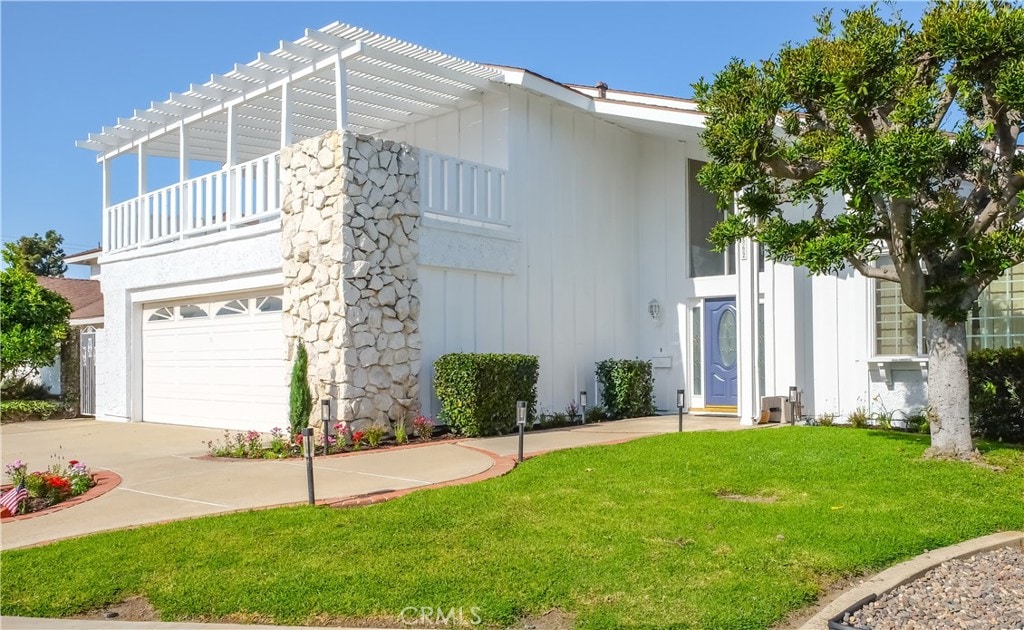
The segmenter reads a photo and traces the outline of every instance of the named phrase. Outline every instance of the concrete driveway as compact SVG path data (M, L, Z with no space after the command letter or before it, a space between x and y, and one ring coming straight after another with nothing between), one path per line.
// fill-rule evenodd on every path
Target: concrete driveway
M55 420L2 425L2 462L6 464L20 457L33 470L44 469L59 458L81 460L94 470L109 469L122 476L122 483L113 491L72 508L29 519L6 522L0 529L0 548L8 549L115 528L266 506L307 501L304 460L200 460L194 458L207 454L206 441L221 439L224 431L147 423L112 423L89 420ZM423 486L478 474L489 469L495 461L486 454L448 442L424 447L375 452L343 457L315 458L316 498L334 498Z

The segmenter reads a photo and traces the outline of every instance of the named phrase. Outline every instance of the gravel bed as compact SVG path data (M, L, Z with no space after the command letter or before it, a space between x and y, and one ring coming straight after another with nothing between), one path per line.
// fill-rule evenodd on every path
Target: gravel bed
M855 612L844 614L843 623L851 627L866 630L907 630L945 628L979 630L1024 628L1024 551L1018 545L985 552L961 559L944 562L916 580L893 589Z

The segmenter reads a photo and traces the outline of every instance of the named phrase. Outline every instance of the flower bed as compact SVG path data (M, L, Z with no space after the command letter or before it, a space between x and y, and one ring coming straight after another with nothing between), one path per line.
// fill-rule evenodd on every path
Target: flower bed
M388 429L376 424L354 432L346 421L334 425L335 434L326 436L327 444L327 454L337 454L383 448L410 443L425 443L434 440L435 421L428 417L419 415L412 423L416 437L411 437L407 434L405 424L399 423L391 435ZM268 441L259 431L236 432L233 436L228 430L220 441L206 441L209 456L245 459L279 459L302 456L302 434L298 433L289 436L281 428L273 428ZM322 431L314 435L316 454L325 452Z
M12 511L4 507L3 516L21 515L41 511L83 494L97 484L87 464L72 459L65 464L54 464L44 471L28 472L28 465L19 459L5 467L5 473L10 478L13 488L24 487L28 494Z

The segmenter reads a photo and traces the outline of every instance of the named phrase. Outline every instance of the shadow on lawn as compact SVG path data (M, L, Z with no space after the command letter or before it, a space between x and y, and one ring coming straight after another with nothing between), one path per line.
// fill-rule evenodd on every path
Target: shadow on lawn
M930 445L930 435L891 430L867 429L869 436L920 445L926 448ZM1013 451L1016 457L1024 459L1024 445L974 439L974 446L982 456L986 456L994 451Z

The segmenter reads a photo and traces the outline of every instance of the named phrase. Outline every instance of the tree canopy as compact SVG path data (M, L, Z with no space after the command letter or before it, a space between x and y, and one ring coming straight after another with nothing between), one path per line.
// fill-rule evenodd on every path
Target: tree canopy
M4 261L9 265L14 265L17 261L35 276L63 277L67 269L66 265L63 260L65 254L62 247L64 238L54 230L49 230L41 237L37 232L32 236L22 236L16 241L9 242L4 244L2 253Z
M801 45L785 45L774 58L753 65L735 59L711 81L695 84L696 101L708 116L703 141L712 160L699 174L700 183L731 202L735 198L741 210L715 228L711 240L720 247L749 235L763 244L771 258L803 265L815 273L832 273L849 264L867 276L900 283L904 301L914 311L960 322L985 286L1024 257L1022 190L1024 186L1024 160L1018 143L1024 109L1024 8L999 0L984 2L956 1L931 3L917 28L898 16L882 17L877 5L845 12L837 29L828 10L818 17L818 36ZM782 215L787 204L817 206L810 219L795 220ZM838 193L846 199L841 213L827 213L825 199ZM874 265L882 253L888 255L892 264Z
M71 307L65 298L40 286L34 274L23 265L10 263L0 274L0 380L9 385L21 381L41 368L51 364L59 352L59 344L66 338Z
M969 458L974 452L970 434L965 319L984 287L1024 258L1024 158L1019 141L1024 114L1024 8L1004 1L937 0L927 7L918 26L905 21L897 11L883 17L877 4L845 12L837 27L829 10L817 16L818 35L801 45L787 44L770 59L753 64L734 59L709 82L702 80L694 85L697 104L707 116L702 140L711 159L697 176L701 184L738 210L713 228L710 240L720 248L748 236L763 244L770 259L798 264L817 274L834 273L849 265L868 278L899 283L903 300L910 309L927 317L928 379L933 454Z

